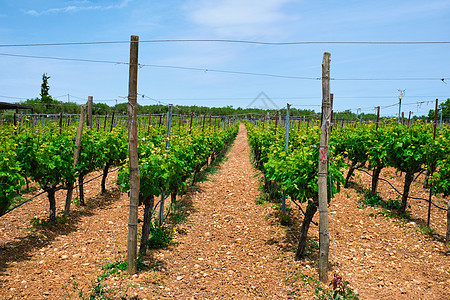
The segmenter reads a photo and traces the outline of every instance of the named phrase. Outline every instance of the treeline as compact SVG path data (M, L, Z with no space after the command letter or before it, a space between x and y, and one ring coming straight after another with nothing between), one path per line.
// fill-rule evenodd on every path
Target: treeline
M235 108L230 105L223 107L218 107L196 106L197 105L187 106L178 105L174 107L174 114L190 115L192 111L196 115L212 115L216 116L227 115L245 115L264 116L269 112L272 117L276 114L276 110L272 109L268 110L255 108ZM34 113L41 114L57 114L61 113L68 114L78 114L80 111L80 105L76 103L53 100L49 102L42 102L41 98L33 98L19 104L27 106L33 107ZM93 103L93 115L101 115L112 114L113 111L117 114L127 114L128 103L122 103L111 106L104 103ZM137 105L137 114L161 114L167 112L167 105L157 104L159 105ZM305 116L310 118L319 115L313 110L291 108L290 113L291 116ZM286 115L286 109L284 108L279 111L282 117Z
M230 115L236 115L260 117L266 116L268 112L272 119L276 114L277 110L273 109L245 108L238 107L236 108L230 105L224 107L188 106L183 106L179 105L175 107L174 114L190 115L192 111L196 115L211 115L215 116ZM62 112L64 114L79 114L80 110L80 105L73 102L64 102L47 98L45 102L40 98L26 100L20 104L27 106L33 107L34 113L41 114L58 114ZM127 114L128 103L122 103L111 106L104 103L93 103L93 115L110 115L114 112L117 114ZM355 120L372 121L376 120L376 113L367 114L363 113L359 114L354 113L350 110L346 110L341 112L334 112L333 119L337 122L342 119L349 120ZM137 113L141 115L146 114L161 114L167 112L167 105L137 105ZM320 113L313 110L305 109L290 108L290 117L320 118ZM438 106L438 114L442 111L444 120L450 118L450 98ZM427 116L412 116L412 120L425 119L434 120L434 110L430 110ZM278 110L283 118L286 114L286 107ZM408 118L407 113L404 118Z

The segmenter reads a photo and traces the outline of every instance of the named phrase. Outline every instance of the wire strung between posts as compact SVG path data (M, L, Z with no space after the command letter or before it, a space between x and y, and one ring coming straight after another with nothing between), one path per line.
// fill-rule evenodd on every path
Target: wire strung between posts
M111 61L101 60L86 59L74 58L70 58L54 57L44 56L24 55L14 54L4 53L0 53L1 56L18 57L28 58L47 59L55 60L68 61L89 62L94 63L98 63L119 64L123 64L127 65L130 63L124 62Z
M323 79L319 77L293 76L277 74L251 72L227 70L214 69L194 67L177 66L169 65L142 64L138 64L139 68L148 67L166 68L197 71L207 72L224 73L242 75L272 77L286 79L311 80L318 81ZM55 57L45 56L24 55L4 53L0 53L3 56L18 57L29 58L46 59L66 61L88 62L93 63L99 63L118 64L129 65L129 62L124 62L101 60L88 59ZM403 78L330 78L330 80L351 81L437 81L437 80L445 82L443 77L427 78L408 78Z
M2 214L0 216L1 217L6 214L21 206L26 203L27 203L31 201L37 197L45 193L47 191L43 191L28 199L16 206L8 210ZM104 175L102 174L82 183L81 185L83 185L88 183L98 178ZM116 168L115 170L108 171L107 174L117 171L120 168ZM74 189L79 186L81 186L78 184L73 187L73 189Z
M227 43L245 44L268 45L276 46L291 45L329 44L344 44L367 45L409 45L432 44L450 44L450 41L304 41L282 42L273 42L259 41L243 40L221 39L155 39L156 40L127 41L103 41L81 42L67 42L45 43L8 44L0 44L0 47L23 47L46 46L59 46L82 45L114 44L143 43L179 43L204 42Z
M7 214L8 213L12 211L17 208L18 208L24 204L29 202L33 200L35 198L45 193L47 191L43 191L34 196L29 199L28 199L20 204L8 210L2 214L1 213L0 217Z
M433 205L437 208L442 210L447 211L447 209L439 206L434 203L431 201L427 199L421 198L416 197L408 196L409 199L420 200L422 200L432 204ZM399 191L387 180L383 178L380 178L378 179L386 182L400 195L404 195ZM366 171L361 169L358 170L361 171L367 174L372 177L373 177L373 175Z

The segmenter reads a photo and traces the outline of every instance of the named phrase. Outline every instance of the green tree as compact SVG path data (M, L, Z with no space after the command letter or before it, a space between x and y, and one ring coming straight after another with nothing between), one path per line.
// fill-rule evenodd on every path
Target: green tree
M444 102L438 105L438 114L441 113L442 113L443 118L450 118L450 98L446 98L448 99ZM435 116L435 110L433 109L434 110L429 110L428 117L429 120L434 120ZM439 119L439 116L438 117Z
M42 80L40 96L41 96L41 102L47 104L51 103L53 100L51 96L49 94L49 90L50 88L48 84L48 79L50 79L50 75L49 77L45 72L42 76Z

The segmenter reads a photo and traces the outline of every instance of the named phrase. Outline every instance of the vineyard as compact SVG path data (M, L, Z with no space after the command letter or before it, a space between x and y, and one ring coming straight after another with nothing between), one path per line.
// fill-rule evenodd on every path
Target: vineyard
M115 122L113 118L111 126L107 128L107 117L100 130L100 120L96 129L87 130L80 140L80 145L76 146L77 130L76 121L63 128L62 122L46 123L35 125L33 121L26 120L20 124L20 134L17 127L6 125L2 127L2 167L0 183L2 187L0 202L0 214L4 214L21 192L25 183L28 191L30 186L30 181L47 193L49 204L49 221L55 221L56 217L54 196L56 191L63 189L68 190L65 214L69 213L74 182L78 180L80 204L85 206L83 188L84 177L94 171L103 170L102 193L105 193L105 181L111 167L124 166L127 158L128 136L125 122ZM230 120L222 120L206 127L204 117L202 126L192 126L192 120L189 128L181 127L182 119L176 120L179 126L172 129L169 152L167 128L160 122L152 127L151 116L146 118L148 125L139 127L139 150L142 176L144 181L141 191L143 199L152 196L159 196L162 191L168 192L175 198L178 193L182 193L188 178L196 175L209 159L214 160L236 133L237 127L230 126ZM122 179L125 191L129 188L128 180ZM121 178L125 178L127 169L120 170ZM140 119L140 125L146 120Z
M126 210L120 209L130 189L127 125L126 119L99 118L80 133L78 119L50 122L37 122L32 117L23 119L19 126L2 125L1 195L3 243L1 269L12 278L2 278L2 287L8 298L31 296L45 291L44 296L89 294L89 285L93 285L91 297L128 294L126 284L139 296L188 297L196 289L201 298L211 295L258 297L267 298L266 289L258 290L255 286L274 286L276 298L294 298L311 293L311 287L319 286L311 272L317 261L318 160L319 150L320 121L247 119L240 128L238 139L222 169L208 182L198 183L205 169L215 164L237 135L240 122L226 117L176 116L169 122L169 116L138 116L137 144L140 176L139 213L142 225L139 253L141 268L137 277L126 277L121 268L126 225ZM444 197L449 196L449 130L445 126L436 130L430 125L414 123L409 126L388 120L381 124L338 124L330 129L327 157L329 190L328 197L333 228L329 236L335 254L330 256L330 271L339 272L364 298L376 292L390 298L419 297L442 294L448 281L448 249L445 245L448 205ZM157 227L169 228L175 243L160 250L152 244L158 234ZM404 275L394 280L382 274L395 271L401 260L411 261L412 252L415 257ZM411 286L405 278L423 265L433 265L434 272L425 271L415 277ZM54 282L56 277L63 281L44 287L33 287L33 282L42 276ZM31 280L18 269L19 264L24 270L38 268ZM77 266L67 275L62 274L68 259ZM95 280L100 266L111 260L116 260ZM213 282L221 282L223 289L220 293ZM246 287L236 294L235 285ZM354 292L346 288L347 298ZM209 266L199 267L204 259ZM257 170L250 165L249 156Z

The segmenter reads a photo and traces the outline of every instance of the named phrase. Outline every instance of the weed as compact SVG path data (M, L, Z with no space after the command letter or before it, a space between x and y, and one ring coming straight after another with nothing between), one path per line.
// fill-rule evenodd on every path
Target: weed
M61 215L57 215L55 221L51 221L49 218L41 219L37 217L33 217L30 221L30 225L31 224L33 228L45 228L52 225L59 224L64 224L67 220L67 216L63 214Z
M149 249L158 249L163 248L168 246L172 239L172 234L170 230L166 227L164 226L158 226L156 223L156 219L155 222L151 227L150 230L150 237L148 241L148 245Z
M425 225L426 226L420 226L420 231L424 234L430 236L434 235L435 233L435 229L432 228Z
M280 225L285 226L292 226L293 222L289 214L287 213L280 212L277 216L278 220L280 224Z
M313 241L311 241L309 245L309 247L312 249L316 249L317 251L320 247L319 246L319 241L315 240Z
M81 207L82 205L80 201L79 197L75 197L72 201L75 205L77 207Z
M315 294L316 299L330 300L339 299L343 299L355 300L360 299L360 296L353 291L348 285L348 282L342 279L342 277L335 273L333 278L328 286L322 285L320 281L314 278L310 275L305 275L301 274L299 276L302 281L304 286L309 286L314 288ZM301 296L291 293L292 296L300 297Z
M391 210L396 210L400 208L401 206L401 201L397 199L389 199L384 205L385 208Z
M268 194L262 193L261 193L259 197L256 199L256 203L257 205L261 205L268 201L269 201L269 198Z
M399 209L401 205L401 201L398 198L394 200L395 199L389 199L388 201L384 201L380 196L376 195L372 195L369 191L365 191L364 196L361 200L360 205L359 203L358 208L364 208L368 206L373 207L381 207L390 210L395 210Z

